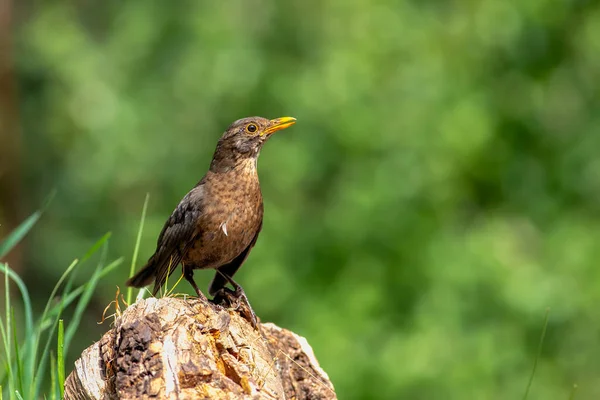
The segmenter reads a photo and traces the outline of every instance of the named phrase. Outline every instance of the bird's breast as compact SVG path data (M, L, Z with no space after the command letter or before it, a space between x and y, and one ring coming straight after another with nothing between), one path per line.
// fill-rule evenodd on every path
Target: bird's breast
M193 246L188 252L185 263L194 263L196 268L214 268L230 262L249 246L260 227L263 216L263 202L258 179L232 179L236 177L225 177L206 188L206 195L202 215L198 222L198 237Z

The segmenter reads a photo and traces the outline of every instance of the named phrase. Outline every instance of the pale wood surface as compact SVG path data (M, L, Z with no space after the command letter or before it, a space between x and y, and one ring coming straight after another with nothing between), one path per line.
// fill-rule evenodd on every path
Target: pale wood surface
M227 310L199 299L163 298L149 298L127 308L101 340L85 350L77 361L65 384L65 399L253 399L337 399L333 387L326 373L320 368L311 348L304 338L272 324L259 324L260 332L256 330L233 310Z

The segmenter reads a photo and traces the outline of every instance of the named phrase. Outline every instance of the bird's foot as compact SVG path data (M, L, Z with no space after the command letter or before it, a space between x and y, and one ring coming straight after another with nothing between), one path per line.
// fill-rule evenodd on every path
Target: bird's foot
M237 309L244 318L249 321L253 328L257 330L258 324L258 320L256 315L253 310L245 293L239 284L235 289L234 294L238 298L238 302Z
M213 303L224 308L236 308L232 305L236 302L237 298L235 296L235 292L228 288L224 287L217 291L214 295L212 300L209 300Z
M230 308L239 312L241 316L251 324L254 329L257 329L258 325L258 320L253 310L243 289L238 284L234 290L224 287L218 290L215 294L212 302L225 308Z

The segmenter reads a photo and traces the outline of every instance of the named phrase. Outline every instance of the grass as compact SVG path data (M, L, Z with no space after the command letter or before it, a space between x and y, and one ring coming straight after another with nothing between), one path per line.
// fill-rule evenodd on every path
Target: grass
M129 276L133 276L135 271L135 265L137 262L138 253L142 235L147 208L149 200L149 194L146 194L141 217L138 231L134 248L134 252L132 257L132 261L130 267ZM127 289L127 293L126 300L127 304L131 304L133 290L132 286Z
M536 356L534 360L532 371L527 384L523 398L523 400L527 400L531 389L537 368L538 363L541 356L543 344L545 339L549 318L550 309L547 307L545 315L544 320L537 351ZM569 400L573 400L577 389L576 383L573 388L569 397Z
M60 318L58 327L57 350L57 374L58 382L64 383L65 379L64 351L64 327L63 320ZM64 384L59 386L60 398L63 398L64 394ZM54 366L54 363L50 364Z
M60 399L64 396L65 362L70 344L99 281L123 262L122 258L107 263L106 258L110 233L106 233L83 256L80 260L76 259L67 268L53 288L42 313L34 322L33 309L29 293L23 281L7 264L0 263L0 271L4 276L3 282L5 307L0 318L0 399ZM43 214L39 211L29 217L0 244L0 258L7 254L31 229ZM100 259L91 276L85 283L77 286L75 280L76 273L91 257L100 252ZM67 324L62 318L63 310L75 304L74 314ZM10 294L12 280L21 298L18 305L11 302L19 296ZM16 324L15 311L19 313L21 324Z

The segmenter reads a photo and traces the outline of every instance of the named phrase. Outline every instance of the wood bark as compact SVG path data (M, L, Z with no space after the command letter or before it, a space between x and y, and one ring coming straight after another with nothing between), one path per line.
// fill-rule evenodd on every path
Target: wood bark
M227 309L199 299L166 298L141 300L129 307L114 321L114 327L97 342L83 352L65 383L65 400L134 399L336 399L334 389L327 375L320 367L307 341L294 333L269 323L261 324L255 329L233 309Z

